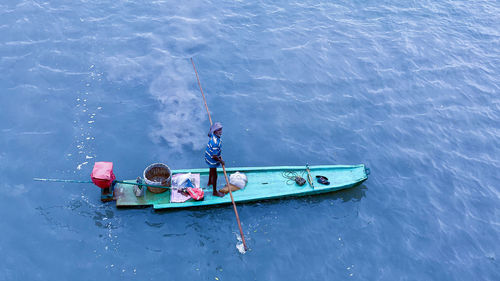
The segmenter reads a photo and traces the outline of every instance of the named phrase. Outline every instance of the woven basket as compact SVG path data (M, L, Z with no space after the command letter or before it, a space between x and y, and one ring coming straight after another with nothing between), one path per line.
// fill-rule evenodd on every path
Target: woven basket
M160 163L155 163L150 165L144 170L143 177L146 184L151 185L165 186L170 187L171 185L171 172L168 166L164 164ZM158 188L147 186L148 190L153 193L162 193L166 191L166 188Z

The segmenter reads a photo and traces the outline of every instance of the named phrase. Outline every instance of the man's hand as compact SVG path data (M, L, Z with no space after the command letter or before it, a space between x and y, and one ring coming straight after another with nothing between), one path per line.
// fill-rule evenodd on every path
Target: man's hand
M225 163L223 159L222 158L222 157L215 155L214 154L213 159L214 159L219 162L223 165L225 165Z

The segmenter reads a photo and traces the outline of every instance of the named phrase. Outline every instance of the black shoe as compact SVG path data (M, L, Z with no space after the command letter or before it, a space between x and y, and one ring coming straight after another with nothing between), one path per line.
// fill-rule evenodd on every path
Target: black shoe
M327 177L318 175L319 176L316 176L318 183L325 185L330 185L330 182L329 182Z

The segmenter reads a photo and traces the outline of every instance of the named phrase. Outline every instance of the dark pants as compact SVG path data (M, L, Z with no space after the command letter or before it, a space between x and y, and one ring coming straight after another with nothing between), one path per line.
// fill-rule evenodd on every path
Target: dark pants
M217 183L217 168L210 168L209 172L209 176L208 185L212 185L214 189L216 189Z

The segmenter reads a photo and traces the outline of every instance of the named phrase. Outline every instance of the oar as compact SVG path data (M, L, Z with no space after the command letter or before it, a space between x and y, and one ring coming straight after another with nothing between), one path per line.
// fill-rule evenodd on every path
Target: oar
M230 195L233 207L236 217L242 241L244 248L245 252L247 249L247 247L240 221L235 202L232 194L230 185L225 168L225 164L222 164L222 166L226 182ZM210 124L212 127L212 121L209 110L207 104L205 96L202 89L201 85L195 65L193 60L191 57L191 61L195 72L199 87L203 97L207 113L209 118Z
M247 248L241 225L238 213L232 193L231 188L226 171L225 166L223 163L222 166L226 182L226 184L228 188L232 203L233 207L236 217L240 233L244 247L244 248L246 252Z

